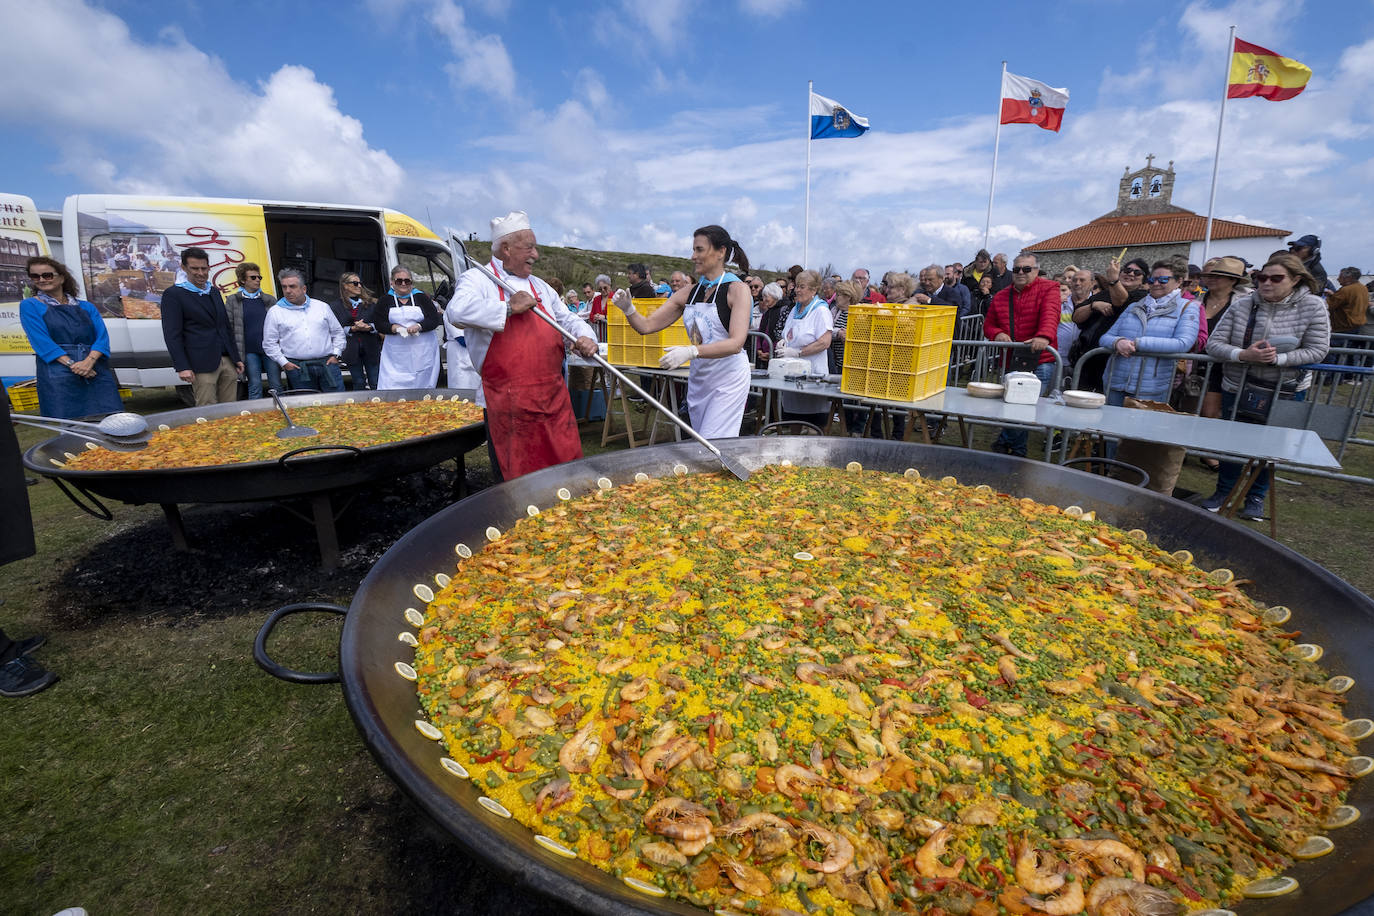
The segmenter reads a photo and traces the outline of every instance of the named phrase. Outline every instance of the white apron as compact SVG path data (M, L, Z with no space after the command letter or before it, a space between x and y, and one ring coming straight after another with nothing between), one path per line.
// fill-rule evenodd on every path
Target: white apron
M689 365L687 404L692 427L706 439L738 437L750 386L750 363L742 349L729 356L713 359L697 357ZM698 346L729 338L728 330L721 324L714 301L690 302L685 306L682 321L692 342ZM700 283L691 296L708 295ZM710 294L712 301L720 288L713 287Z
M381 354L378 389L434 388L437 384L439 369L438 328L405 337L395 334L386 335ZM420 322L424 316L422 309L416 304L394 305L388 312L388 323L402 325Z
M829 315L828 309L823 300L814 297L802 316L798 314L801 309L794 307L784 325L781 345L800 349L813 343L833 328L833 320L821 320L822 314ZM783 410L795 413L815 414L830 410L831 401L828 397L785 391L781 394ZM810 361L810 376L825 376L828 372L828 349L801 358Z

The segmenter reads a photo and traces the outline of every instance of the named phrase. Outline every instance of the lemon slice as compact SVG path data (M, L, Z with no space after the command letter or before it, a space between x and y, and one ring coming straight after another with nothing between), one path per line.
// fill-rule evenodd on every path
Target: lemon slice
M1361 818L1361 810L1351 805L1341 805L1336 808L1321 826L1329 830L1348 826Z
M1313 662L1317 661L1323 656L1324 652L1321 646L1314 644L1298 644L1291 647L1287 650L1290 654L1302 660Z
M435 582L441 589L446 587L452 582L452 577L445 573L441 572L435 575Z
M1081 515L1081 520L1086 521L1096 521L1096 515L1095 510L1089 510Z
M455 545L455 553L460 557L466 559L472 557L472 550L465 544L459 543Z
M1291 610L1287 607L1282 605L1277 605L1267 609L1262 615L1262 619L1267 623L1277 625L1285 623L1291 618L1292 614Z
M1193 562L1194 556L1191 551L1185 549L1181 549L1172 553L1172 557L1181 564L1187 565Z
M1228 584L1234 580L1234 574L1230 569L1224 568L1219 568L1209 573L1208 578L1216 584L1223 585Z
M1349 758L1346 762L1345 768L1348 775L1354 778L1359 778L1369 774L1374 768L1374 758L1366 756L1358 756Z
M486 529L485 534L486 538L490 541L494 541L500 538L501 532L494 526L490 526Z
M526 512L527 516L532 517L538 516L540 513L539 507L531 504L526 507Z
M558 499L565 501L570 500L572 496L571 492L566 488L559 488L556 493Z
M394 665L395 670L401 677L412 682L417 680L418 674L412 666L402 661L396 661Z
M427 584L419 583L412 587L412 591L419 600L426 603L433 601L435 596L433 590Z
M918 470L914 468L907 468L903 473L903 477L910 479L919 479L921 476Z
M405 619L413 626L418 627L423 626L424 622L424 617L416 608L406 608L404 614Z
M857 472L862 471L862 464L857 461L851 461L846 464L846 470L850 472Z
M1324 836L1316 835L1310 837L1294 850L1292 854L1297 859L1313 859L1326 855L1334 849L1335 845L1330 839Z
M1278 876L1254 881L1243 888L1241 893L1248 898L1268 898L1280 896L1296 890L1299 886L1298 881L1288 876Z
M642 483L650 480L649 475L643 472L637 472L634 476L634 480L638 483Z
M1349 721L1340 726L1341 731L1353 740L1361 740L1374 734L1374 722L1367 718L1362 718Z
M672 471L675 476L683 476L687 474L688 470L687 466L679 463L672 466Z
M1139 528L1135 528L1126 532L1126 536L1131 539L1137 541L1145 541L1148 539L1148 535L1146 531Z
M1353 678L1343 675L1333 677L1326 682L1325 689L1333 693L1340 694L1347 692L1353 687L1355 682Z
M799 551L794 554L794 559L802 561L810 561L814 560L814 556L810 553L806 551Z
M418 641L414 634L407 631L398 632L397 640L405 644L412 647L418 647Z
M447 771L454 775L465 779L470 777L469 771L459 762L447 757L443 757L440 761L441 766Z
M603 476L603 477L598 478L596 482L599 489L604 490L610 490L613 486L613 482L608 478Z
M940 479L940 484L947 486L954 486L958 484L957 478L952 475L947 475Z
M1076 518L1083 516L1083 511L1081 507L1074 505L1070 505L1062 510L1064 515Z

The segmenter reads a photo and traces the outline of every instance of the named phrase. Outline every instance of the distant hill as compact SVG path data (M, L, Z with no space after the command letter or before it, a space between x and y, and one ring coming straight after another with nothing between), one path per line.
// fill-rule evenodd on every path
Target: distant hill
M578 248L547 245L538 244L540 256L533 272L547 281L556 277L564 283L565 288L574 287L578 289L585 283L591 283L597 275L604 273L610 277L614 288L628 287L627 264L636 262L643 263L649 268L654 282L665 281L673 271L680 270L693 277L693 265L690 259L645 253L610 251L597 251ZM490 257L490 242L470 241L463 243L470 257L486 262ZM769 280L779 277L779 272L763 270L754 273Z

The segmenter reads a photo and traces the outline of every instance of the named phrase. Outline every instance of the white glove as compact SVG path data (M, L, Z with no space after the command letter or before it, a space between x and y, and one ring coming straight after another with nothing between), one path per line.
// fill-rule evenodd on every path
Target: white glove
M799 348L787 346L783 346L778 350L778 355L783 358L801 358L801 349Z
M613 305L624 313L627 317L636 313L630 294L626 290L622 289L616 291L611 299Z
M659 365L661 369L677 369L698 355L698 348L692 344L687 346L675 346L666 349L664 356L660 358Z

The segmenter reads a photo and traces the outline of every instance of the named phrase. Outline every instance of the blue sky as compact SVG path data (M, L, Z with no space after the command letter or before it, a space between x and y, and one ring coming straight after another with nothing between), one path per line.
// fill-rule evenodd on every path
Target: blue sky
M807 80L873 124L864 138L813 143L810 266L892 268L968 259L982 240L1002 58L1013 72L1069 88L1072 96L1061 134L1010 124L1003 133L991 247L1010 252L1112 210L1122 168L1142 166L1147 152L1176 163L1175 204L1206 212L1228 25L1242 37L1309 64L1315 74L1306 92L1290 102L1239 100L1229 104L1216 215L1322 235L1326 266L1374 268L1374 227L1368 217L1374 180L1374 0L1126 3L1109 0L1020 3L818 2L814 0L608 0L552 4L513 0L361 0L213 3L206 0L0 0L0 26L15 39L0 58L0 119L7 137L28 137L0 148L5 191L25 193L52 209L69 193L102 191L277 198L391 205L437 227L451 225L486 236L489 217L515 207L529 210L541 241L685 255L695 226L720 221L756 261L775 268L801 260Z

